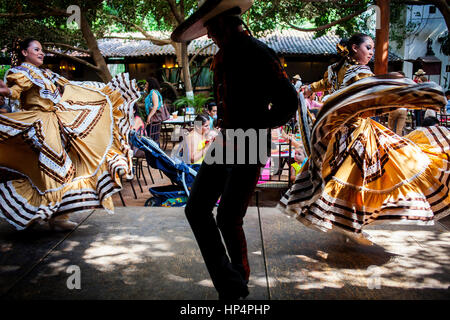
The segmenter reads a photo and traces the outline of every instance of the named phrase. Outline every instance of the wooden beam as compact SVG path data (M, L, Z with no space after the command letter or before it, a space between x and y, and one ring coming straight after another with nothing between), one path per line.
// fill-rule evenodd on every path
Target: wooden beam
M375 49L375 61L374 72L376 75L381 74L386 74L388 71L388 56L389 36L390 8L389 10L390 0L377 0L376 5L380 8L380 12L379 17L377 15L377 19L380 19L380 24L381 28L376 30Z

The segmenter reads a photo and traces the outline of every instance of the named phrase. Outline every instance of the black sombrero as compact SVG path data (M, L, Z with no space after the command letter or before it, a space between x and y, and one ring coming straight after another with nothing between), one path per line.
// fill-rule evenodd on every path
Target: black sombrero
M171 36L171 39L176 42L184 42L189 41L207 34L207 30L204 24L209 20L230 9L237 7L241 8L241 14L247 11L253 4L254 0L207 0L200 4L199 5L199 9L193 13L190 17L180 24L173 32Z

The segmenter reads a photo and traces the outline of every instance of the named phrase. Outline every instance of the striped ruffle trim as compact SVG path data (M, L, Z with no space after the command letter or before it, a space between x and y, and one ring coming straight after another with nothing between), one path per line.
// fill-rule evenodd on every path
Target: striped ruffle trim
M322 193L311 205L307 206L291 205L289 200L289 194L284 195L280 202L279 208L284 213L294 217L301 222L309 226L313 226L322 231L327 232L336 229L357 234L361 233L364 226L370 224L398 222L404 224L413 223L411 224L433 225L434 214L425 196L418 194L407 195L404 199L400 199L397 201L385 201L379 208L372 210L365 210L359 209L339 199L332 198L327 193Z
M132 162L133 152L130 146L129 135L134 123L134 105L140 96L135 79L130 80L128 73L121 73L111 80L106 86L112 90L117 91L121 94L124 101L118 108L124 116L117 120L117 124L119 135L119 139L121 151L126 157L128 165L128 170L125 170L126 179L133 179L132 166Z
M97 179L95 189L87 188L76 190L71 190L63 194L60 202L45 205L35 206L31 205L27 199L17 192L12 181L0 184L0 216L6 220L18 230L23 230L35 220L42 220L46 221L53 216L85 211L100 208L106 209L110 213L114 213L103 207L102 203L104 200L120 190L120 186L112 179L110 173L105 171ZM38 196L42 198L46 196Z

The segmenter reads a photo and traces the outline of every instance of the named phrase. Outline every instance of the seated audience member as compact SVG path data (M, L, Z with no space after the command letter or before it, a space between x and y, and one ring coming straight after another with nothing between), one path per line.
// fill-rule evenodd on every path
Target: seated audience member
M209 140L208 140L210 128L210 123L209 116L205 114L200 114L195 118L194 123L194 127L192 131L185 137L178 147L174 148L174 157L182 158L185 163L190 164L201 164L206 154L207 148L209 145Z
M301 169L306 162L307 158L303 150L301 149L296 149L295 152L294 161L291 165L291 169L290 167L291 173L291 182L294 182L296 177L300 172Z
M435 117L425 117L423 121L422 122L422 126L424 127L435 126L440 124L439 120Z

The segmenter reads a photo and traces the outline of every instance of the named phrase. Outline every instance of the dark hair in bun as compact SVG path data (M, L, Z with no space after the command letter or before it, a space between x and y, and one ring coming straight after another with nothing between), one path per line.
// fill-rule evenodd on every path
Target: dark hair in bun
M37 39L33 38L29 37L31 38L27 38L24 40L19 39L15 39L13 42L11 54L11 63L13 67L18 65L24 62L25 58L22 53L23 50L27 50L32 42L34 41L38 41Z
M348 39L341 40L345 43L343 43L347 48L351 57L352 53L353 55L352 47L354 44L358 46L360 45L368 39L366 38L370 38L370 36L362 33L356 33L353 35Z
M348 39L342 39L339 44L347 49L349 58L350 57L352 57L354 53L351 46L355 45L359 46L369 38L370 38L370 36L366 34L362 33L355 33ZM336 71L337 73L342 66L345 61L347 55L344 55L342 59L340 60L338 64L334 69L335 73Z

